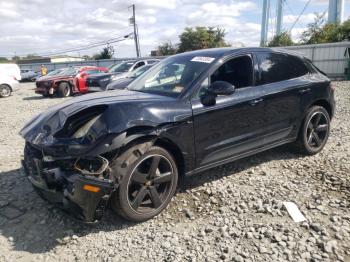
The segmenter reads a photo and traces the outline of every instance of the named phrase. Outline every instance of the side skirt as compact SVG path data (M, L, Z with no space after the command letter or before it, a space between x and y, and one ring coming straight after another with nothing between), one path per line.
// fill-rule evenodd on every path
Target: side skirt
M247 157L276 147L289 143L293 142L297 139L295 138L291 138L289 139L283 140L260 148L249 151L246 152L239 155L233 156L223 160L203 166L197 168L193 170L186 173L185 175L187 176L191 176L209 169L225 164L229 163L233 161Z

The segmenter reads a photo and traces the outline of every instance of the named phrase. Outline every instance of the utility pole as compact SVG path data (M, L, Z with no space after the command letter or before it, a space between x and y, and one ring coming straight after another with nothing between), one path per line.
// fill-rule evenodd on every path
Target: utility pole
M329 0L328 17L328 22L331 23L341 23L343 20L344 0Z
M277 7L277 15L276 30L276 34L277 36L281 34L282 29L283 17L283 9L284 1L286 0L278 0Z
M132 5L128 7L130 8L131 6L133 14L133 15L130 19L130 24L133 25L134 29L134 37L136 53L137 57L140 57L140 49L138 35L138 30L136 22L135 5L135 4Z
M269 16L270 0L264 0L263 3L262 24L261 22L261 37L260 46L262 47L266 45L267 41L268 30Z

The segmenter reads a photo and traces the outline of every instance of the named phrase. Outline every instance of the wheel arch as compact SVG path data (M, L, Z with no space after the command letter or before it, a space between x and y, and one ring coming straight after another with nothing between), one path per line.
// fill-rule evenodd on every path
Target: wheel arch
M311 104L308 108L312 107L313 106L320 106L324 108L325 108L329 115L330 119L332 119L334 114L333 110L334 110L331 104L325 99L320 99L316 101Z
M13 92L12 86L6 83L2 83L1 85L0 83L0 86L6 86L10 88L11 92Z
M142 143L152 142L152 145L155 145L161 147L165 149L170 153L171 153L174 158L178 169L180 177L181 176L186 173L185 172L185 162L183 154L180 148L175 142L168 138L163 136L150 133L148 134L139 134L135 135L134 139L131 139L124 144L124 145L119 148L120 150L118 154L119 155L129 149L129 148L138 144L144 144Z
M53 87L54 85L57 89L58 87L61 83L67 83L70 87L71 89L72 87L72 86L70 82L66 80L58 80L54 82L53 85Z

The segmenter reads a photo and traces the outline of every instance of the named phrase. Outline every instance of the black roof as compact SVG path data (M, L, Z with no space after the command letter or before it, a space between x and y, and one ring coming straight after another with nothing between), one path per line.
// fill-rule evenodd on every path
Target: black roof
M226 47L222 48L213 48L190 51L181 54L186 55L209 56L214 57L216 58L225 56L231 54L243 52L256 52L260 51L275 52L284 53L293 55L303 57L303 55L294 51L284 49L280 48L255 47L245 47L239 48Z

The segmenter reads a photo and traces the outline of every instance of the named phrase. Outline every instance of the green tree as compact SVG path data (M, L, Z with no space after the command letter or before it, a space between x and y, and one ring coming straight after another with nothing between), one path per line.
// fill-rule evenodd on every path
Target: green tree
M8 59L5 57L0 57L0 63L4 63L8 62Z
M12 61L18 62L16 61L20 60L20 57L15 55L15 56L12 57Z
M290 46L294 44L294 43L291 38L291 35L287 32L283 32L279 35L277 35L273 37L273 38L268 44L269 47L275 47L286 46Z
M109 45L108 45L99 53L94 55L93 58L96 60L106 59L110 59L112 58L114 54L114 50L113 46Z
M345 21L344 22L340 27L340 31L342 36L342 40L348 40L349 42L350 38L350 19L349 19Z
M211 27L201 27L191 28L187 27L183 33L179 36L180 40L178 51L179 53L187 51L202 49L208 48L221 47L229 46L225 41L224 36L225 38L226 33L224 29Z
M301 44L311 44L326 43L337 42L342 41L348 38L350 30L350 24L347 20L344 24L334 23L326 23L325 17L325 13L320 14L316 14L315 21L307 25L307 29L302 33L301 40Z
M162 44L157 47L157 52L156 52L158 56L163 56L172 55L176 53L177 52L177 48L169 41Z
M320 41L321 35L322 27L325 23L325 13L321 13L323 14L315 14L316 16L314 20L314 22L310 23L307 25L307 29L302 33L301 38L301 43L306 44L314 44Z

